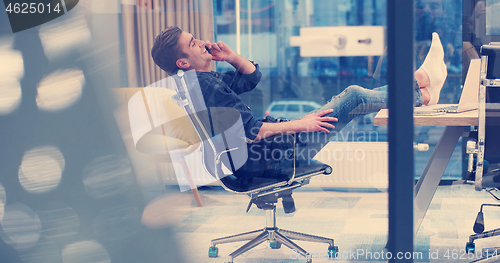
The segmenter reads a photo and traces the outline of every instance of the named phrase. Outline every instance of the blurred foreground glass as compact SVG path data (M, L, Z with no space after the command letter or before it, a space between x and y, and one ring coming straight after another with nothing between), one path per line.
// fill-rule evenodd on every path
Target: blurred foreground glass
M85 83L85 79L83 73L80 69L68 69L64 70L58 70L44 77L38 84L36 102L39 109L47 111L56 111L64 109L76 103L81 97L83 87Z
M37 194L49 192L53 190L58 186L62 176L62 173L65 167L65 160L58 148L51 146L43 146L41 147L36 147L26 152L23 157L18 173L19 180L23 188L30 193L35 193Z
M19 82L24 75L24 61L21 52L12 49L14 37L2 37L0 40L0 61L3 61L0 64L0 115L8 114L17 109L20 104L22 95L21 87Z

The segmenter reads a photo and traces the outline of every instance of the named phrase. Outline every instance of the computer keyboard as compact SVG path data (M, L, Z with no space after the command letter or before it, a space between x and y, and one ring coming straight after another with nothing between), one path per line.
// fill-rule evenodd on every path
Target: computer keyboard
M441 112L443 112L456 111L458 106L456 105L452 105L454 106L450 106L439 108L437 108L436 111Z

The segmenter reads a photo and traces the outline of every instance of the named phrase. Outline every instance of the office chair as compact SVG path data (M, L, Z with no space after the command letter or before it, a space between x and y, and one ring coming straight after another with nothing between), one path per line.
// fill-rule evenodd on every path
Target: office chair
M500 190L500 166L499 161L500 154L499 150L500 141L495 130L498 130L500 123L500 102L499 98L495 98L500 86L500 59L496 59L496 55L500 55L500 43L481 46L481 83L479 92L478 123L477 131L471 132L467 145L466 150L469 155L468 169L468 173L473 175L475 183L475 190L480 191L484 190L496 200L500 202L500 198L493 192ZM482 204L473 227L473 231L477 234L470 235L469 240L466 244L466 252L475 253L475 240L500 235L500 228L485 231L483 209L486 206L500 206L499 204ZM483 249L483 257L487 258L494 255L487 253L497 251L496 247L495 249ZM473 162L475 156L475 167Z
M286 214L295 211L292 195L292 190L309 183L310 177L321 174L329 174L333 171L331 167L318 161L314 160L306 164L295 160L293 155L293 165L284 171L280 176L268 177L237 177L232 173L247 162L247 145L240 114L235 109L219 107L206 107L199 85L195 71L185 71L180 70L173 77L176 82L175 88L177 93L175 98L184 109L189 117L202 142L205 169L217 179L225 190L235 194L246 194L251 198L247 208L247 212L254 203L260 209L266 210L266 226L262 229L216 239L212 239L208 257L218 257L218 244L242 241L249 241L230 254L228 262L232 263L234 258L268 240L272 249L279 249L282 244L302 255L308 262L312 262L311 255L291 240L297 240L327 243L329 257L335 257L338 252L338 247L334 245L333 239L295 232L278 228L276 224L276 203L281 199ZM295 136L283 134L281 138L272 138L274 142L295 145ZM229 174L224 173L224 169L229 170Z

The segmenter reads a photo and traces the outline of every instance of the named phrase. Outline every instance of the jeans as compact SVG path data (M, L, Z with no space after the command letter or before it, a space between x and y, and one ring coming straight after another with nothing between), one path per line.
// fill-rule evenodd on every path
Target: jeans
M332 113L325 115L338 118L338 122L331 122L336 128L330 129L330 133L320 132L300 132L297 137L298 143L298 150L310 153L303 157L302 154L297 157L304 160L311 159L331 140L333 136L337 137L339 132L353 119L360 116L376 112L387 107L388 103L388 99L387 86L383 86L372 90L363 88L357 85L353 85L348 87L338 95L334 97L322 107L310 112L317 113L329 109L333 109ZM417 84L414 90L414 106L422 106L423 102L422 94Z
M333 109L333 112L323 116L337 117L338 122L331 122L336 128L330 129L330 133L320 132L301 132L296 135L296 152L295 159L301 163L308 162L330 141L335 141L334 136L338 139L339 133L353 118L367 114L377 112L382 109L387 108L388 100L387 86L384 86L370 90L356 85L351 85L338 95L334 97L322 107L310 112L317 113L329 109ZM294 149L278 149L282 153L273 155L282 157L280 158L274 158L267 163L266 176L278 175L282 169L291 166L294 159L289 155ZM422 106L423 102L422 94L417 84L414 89L414 106Z

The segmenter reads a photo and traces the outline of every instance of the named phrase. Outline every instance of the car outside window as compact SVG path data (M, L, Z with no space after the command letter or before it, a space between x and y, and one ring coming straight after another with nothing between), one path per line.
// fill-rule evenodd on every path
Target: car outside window
M306 105L301 106L303 107L303 111L306 112L310 112L314 110L316 108L312 107L314 106Z
M299 110L299 105L295 104L292 104L287 106L287 111L292 112L298 112Z
M276 105L274 106L273 106L271 110L274 111L283 111L285 106L286 105Z

